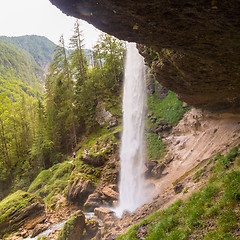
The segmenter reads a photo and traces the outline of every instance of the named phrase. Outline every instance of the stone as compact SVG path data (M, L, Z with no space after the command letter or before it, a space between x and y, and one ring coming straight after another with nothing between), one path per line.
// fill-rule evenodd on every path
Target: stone
M174 187L174 192L177 194L181 192L182 192L183 188L184 187L182 183L177 183Z
M150 75L147 79L146 88L147 90L147 94L151 94L151 95L155 93L155 80L153 76L154 75Z
M113 217L114 213L112 210L101 207L97 208L95 208L94 211L94 215L100 219L103 220L106 216L111 215L112 215Z
M152 117L151 120L152 123L155 123L157 121L157 117Z
M31 238L34 238L35 237L44 231L47 230L48 226L49 228L49 224L37 224L34 228L31 235Z
M94 208L99 207L101 204L100 194L97 191L96 193L90 194L87 199L83 206L85 211L89 211L90 212L94 211Z
M95 167L99 167L103 165L104 165L104 164L107 160L105 156L101 155L94 156L89 154L88 155L84 155L78 160L80 160L87 164Z
M63 228L58 235L58 240L73 240L82 239L83 232L85 227L85 216L83 212L79 210L75 213L73 215L70 220L69 220L65 223Z
M122 134L123 133L119 131L114 133L113 134L115 138L120 139Z
M166 166L164 165L166 164L160 164L156 166L151 170L151 176L155 177L153 178L158 178L162 177L162 173Z
M95 187L91 180L86 180L80 177L76 177L73 182L73 183L69 185L68 190L66 195L67 201L70 201L78 205L80 205L84 204L88 197L95 189Z
M162 100L166 98L168 94L168 89L162 86L161 84L157 83L155 86L155 93L158 98Z
M118 195L120 195L110 187L112 186L105 186L102 190L102 192L106 197L111 199L116 200L118 199Z
M146 169L145 174L146 177L149 177L151 174L151 172L154 167L157 166L158 162L156 161L149 161L151 160L145 162Z
M104 104L104 102L100 101L99 101L96 108L96 120L101 126L107 123L108 121L108 126L111 127L116 126L117 124L117 119L108 111L106 111Z
M84 233L83 238L83 240L88 240L93 238L94 237L95 237L99 230L99 224L98 222L94 220L89 220L91 221L86 221L85 226L86 233Z

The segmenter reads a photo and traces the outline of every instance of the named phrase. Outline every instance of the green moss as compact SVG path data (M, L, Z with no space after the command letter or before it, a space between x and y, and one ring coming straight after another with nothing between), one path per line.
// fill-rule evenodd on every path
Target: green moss
M52 197L57 194L59 193L63 193L64 190L68 184L68 181L70 177L72 170L72 164L67 162L60 163L55 165L51 168L47 170L42 171L35 179L30 186L28 190L30 192L40 196L43 197L47 204L51 205L55 203L56 202L52 202Z
M147 155L149 160L157 160L161 161L163 159L167 152L165 145L165 144L162 140L158 140L158 135L153 133L147 133L146 135L147 151Z
M11 222L14 213L15 215L16 213L16 217L27 207L34 203L38 202L42 204L43 204L43 202L40 197L34 195L20 190L18 190L18 191L8 196L0 202L0 228L1 228L0 232L0 236L8 231L14 231L15 229L14 225Z
M149 112L153 112L155 117L156 117L160 120L166 120L169 124L173 125L173 126L177 124L178 122L182 117L186 110L182 107L182 103L181 101L177 99L176 94L170 91L169 90L168 96L163 100L159 99L155 94L148 96L148 110ZM147 122L151 125L151 121Z

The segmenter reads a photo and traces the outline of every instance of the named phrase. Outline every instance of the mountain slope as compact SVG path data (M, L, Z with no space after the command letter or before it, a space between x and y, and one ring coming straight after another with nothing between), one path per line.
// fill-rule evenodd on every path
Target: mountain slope
M33 57L38 66L39 66L44 69L46 69L47 65L53 60L53 56L54 50L56 46L53 42L46 38L47 37L32 35L28 35L30 36L10 37L0 36L0 41L5 43L14 45L16 47L26 51L28 53Z
M22 95L26 94L33 97L40 98L42 94L43 90L44 79L44 75L50 62L52 61L53 57L54 50L56 45L46 38L44 37L34 36L10 37L0 36L0 93L5 92L10 99L14 101L18 101Z

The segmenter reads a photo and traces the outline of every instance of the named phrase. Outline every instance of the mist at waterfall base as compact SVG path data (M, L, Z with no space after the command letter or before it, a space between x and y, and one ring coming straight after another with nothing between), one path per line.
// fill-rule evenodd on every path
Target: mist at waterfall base
M123 129L120 153L120 173L119 196L119 204L115 211L117 217L120 217L124 211L132 212L149 200L149 195L147 192L144 174L145 148L144 139L144 128L146 104L145 105L146 94L145 69L143 57L139 54L135 43L128 43L127 48L127 54L125 66L124 81L123 104Z

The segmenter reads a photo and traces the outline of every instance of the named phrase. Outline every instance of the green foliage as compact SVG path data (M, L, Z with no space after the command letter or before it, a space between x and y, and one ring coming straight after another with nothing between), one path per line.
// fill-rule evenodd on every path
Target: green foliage
M34 64L30 61L26 55L25 55L19 50L14 49L11 45L3 44L5 43L0 42L0 81L1 85L0 89L0 93L5 92L12 101L18 101L21 97L23 95L33 96L38 98L42 97L42 93L43 89L37 76L34 69Z
M169 91L168 95L164 100L160 100L155 94L148 96L148 110L149 112L153 112L156 117L160 120L166 120L169 124L173 125L173 126L177 124L178 122L182 117L185 111L186 110L182 107L182 103L181 101L177 99L176 94L170 91Z
M20 190L10 195L3 199L0 203L0 224L3 224L4 222L8 222L10 217L15 213L17 212L19 213L23 211L23 209L32 204L36 202L38 202L42 203L42 200L38 197L26 192ZM3 229L1 229L1 232L3 232Z
M154 133L146 133L147 151L147 153L148 159L153 160L159 160L163 159L167 151L166 150L165 143L163 141L158 139L158 135Z
M49 205L53 204L52 199L53 196L59 193L62 193L63 191L66 187L72 171L72 164L67 162L63 162L55 165L51 168L47 170L44 170L41 172L39 174L32 183L29 188L28 191L44 198L44 199Z
M239 185L240 179L240 169L228 172L227 173L224 163L231 159L232 164L239 154L238 147L232 149L232 150L225 156L221 156L219 153L211 162L215 164L212 173L215 177L211 179L208 184L197 192L194 193L184 202L180 200L170 206L165 210L156 212L150 217L145 219L137 225L133 226L128 232L117 239L136 239L137 230L136 226L140 226L143 225L147 227L147 235L143 238L147 240L177 239L189 239L194 236L197 239L217 239L236 239L233 233L239 226L238 220L240 216L239 214L238 207L240 199L239 195L240 191ZM210 228L209 227L209 222L211 223ZM201 172L196 175L201 175Z

